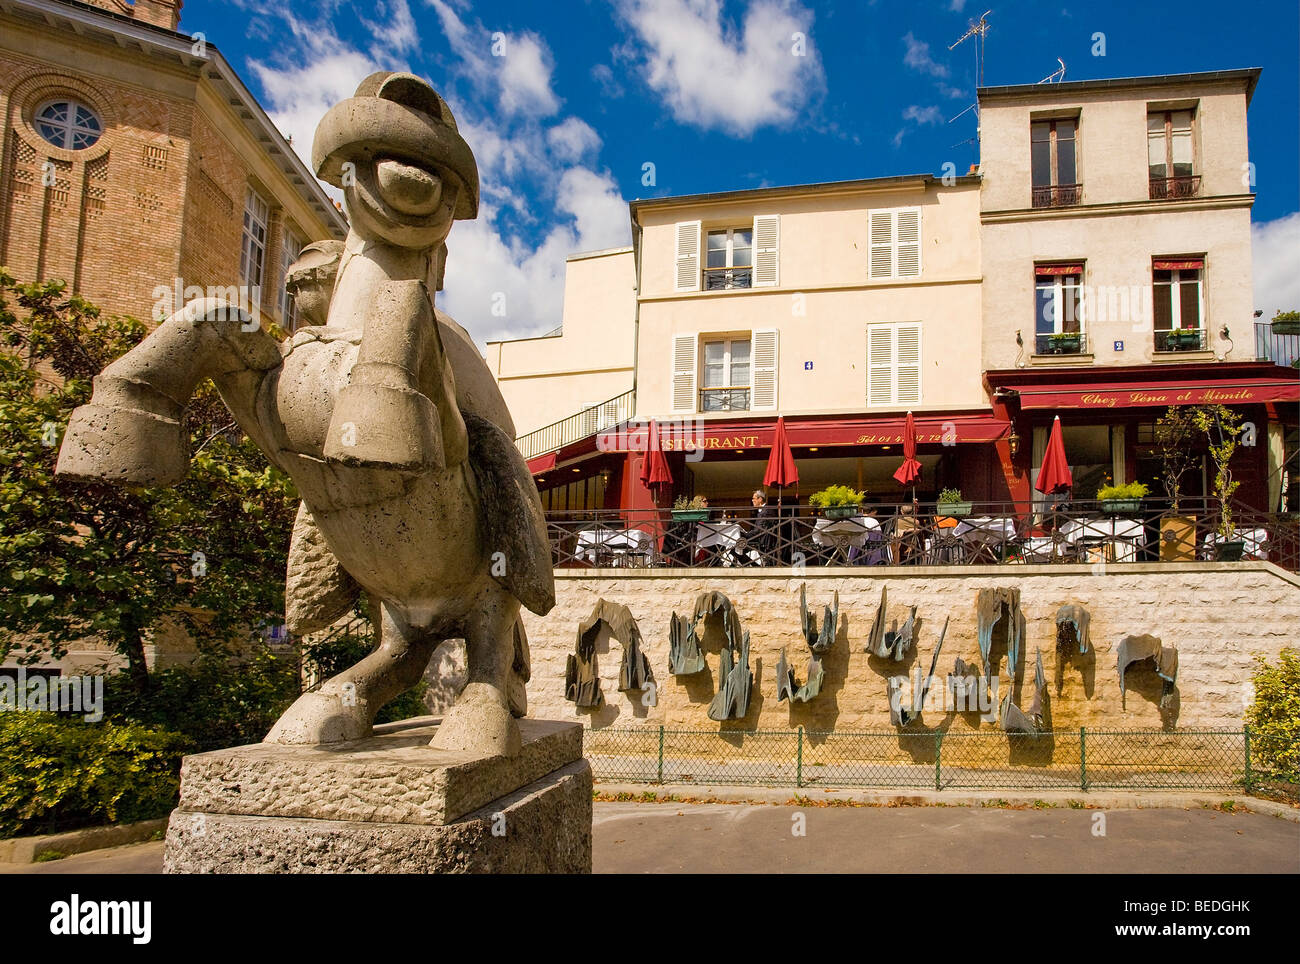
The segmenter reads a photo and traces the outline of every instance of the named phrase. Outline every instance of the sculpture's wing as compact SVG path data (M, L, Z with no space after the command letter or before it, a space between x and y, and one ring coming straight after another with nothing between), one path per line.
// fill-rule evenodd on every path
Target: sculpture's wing
M493 566L493 577L535 615L545 615L556 604L551 554L540 498L525 461L513 442L500 427L483 417L467 413L464 417L468 435L471 460L480 485L480 500L486 544L490 552L504 553L504 567Z
M466 330L447 314L434 308L447 365L454 373L457 406L464 415L477 415L499 426L512 441L515 436L515 427L499 387L482 355Z
M300 503L294 526L289 550L285 596L286 602L286 623L291 633L300 635L325 629L350 611L357 601L360 591L358 584L343 568L329 548L305 503Z

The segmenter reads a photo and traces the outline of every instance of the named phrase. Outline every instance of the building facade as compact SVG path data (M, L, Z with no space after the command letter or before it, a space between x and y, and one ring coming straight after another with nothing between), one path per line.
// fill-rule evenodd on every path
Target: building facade
M1245 120L1259 70L980 89L981 163L970 175L943 179L921 175L631 202L632 258L636 298L625 314L601 313L602 338L631 331L635 346L629 391L603 410L589 388L566 389L614 357L594 346L564 355L587 363L585 375L550 376L538 340L494 345L511 358L502 386L535 378L546 386L552 430L520 439L550 510L647 507L655 503L638 481L645 431L600 431L608 426L657 421L674 471L673 494L705 493L714 504L744 504L761 481L777 415L784 416L804 495L833 482L851 485L886 503L905 496L892 474L899 463L902 419L911 410L919 425L922 501L955 486L971 501L1031 504L1051 422L1060 415L1077 498L1090 499L1108 482L1144 481L1160 492L1152 430L1166 406L1221 402L1239 410L1255 430L1232 462L1243 502L1277 511L1296 469L1296 372L1257 355L1251 285L1250 209L1254 199ZM566 288L566 338L571 303L603 299L571 270ZM1202 451L1185 493L1209 494L1213 471Z
M233 290L266 322L293 328L294 309L283 288L283 272L307 242L346 235L346 220L214 45L179 32L180 2L103 0L96 4L59 0L3 0L0 4L0 131L0 260L20 281L63 279L71 289L109 312L155 321L201 291L228 297Z

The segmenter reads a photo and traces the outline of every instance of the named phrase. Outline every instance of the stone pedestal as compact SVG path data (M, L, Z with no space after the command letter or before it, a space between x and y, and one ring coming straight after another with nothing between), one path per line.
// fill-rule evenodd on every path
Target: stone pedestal
M583 756L580 724L519 719L523 745L518 758L478 758L436 750L429 746L439 720L421 718L377 727L369 739L321 747L256 744L185 757L182 765L180 806L170 815L164 865L167 873L588 873L592 857L592 774Z

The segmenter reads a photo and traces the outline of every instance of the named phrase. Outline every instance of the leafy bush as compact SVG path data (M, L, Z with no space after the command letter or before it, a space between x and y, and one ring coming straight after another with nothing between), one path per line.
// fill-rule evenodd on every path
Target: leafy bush
M1276 665L1271 665L1262 657L1257 657L1257 668L1253 676L1255 697L1246 714L1246 720L1252 731L1252 745L1255 757L1265 770L1272 770L1279 776L1292 782L1300 782L1300 651L1286 647L1281 651Z
M812 505L824 508L854 505L860 505L865 497L866 492L859 492L846 485L831 485L811 495L809 500Z
M956 488L945 488L940 493L937 500L938 504L953 504L964 502L962 495L961 490Z
M692 510L700 510L708 508L707 503L704 497L698 495L688 499L685 495L677 496L672 508L679 511Z
M0 838L58 832L87 826L129 822L164 817L177 803L179 788L179 765L188 744L184 736L168 731L106 721L94 724L46 713L0 712Z
M1103 486L1099 488L1096 496L1099 501L1110 500L1132 500L1144 498L1149 492L1149 487L1140 482L1127 483L1129 484Z

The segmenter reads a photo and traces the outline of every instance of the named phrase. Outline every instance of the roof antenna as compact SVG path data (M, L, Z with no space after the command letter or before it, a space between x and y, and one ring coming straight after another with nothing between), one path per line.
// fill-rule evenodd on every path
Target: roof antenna
M973 139L977 148L977 159L980 130L978 99L978 88L983 86L985 36L990 28L987 19L992 9L986 11L977 21L970 21L967 31L947 49L951 51L971 37L975 38L976 69L977 79L977 101L948 121L951 123L972 109L975 111L976 125L976 134ZM965 141L953 147L971 142Z
M1066 65L1064 61L1058 57L1059 68L1051 74L1039 81L1038 84L1049 83L1057 83L1063 81L1066 75Z

